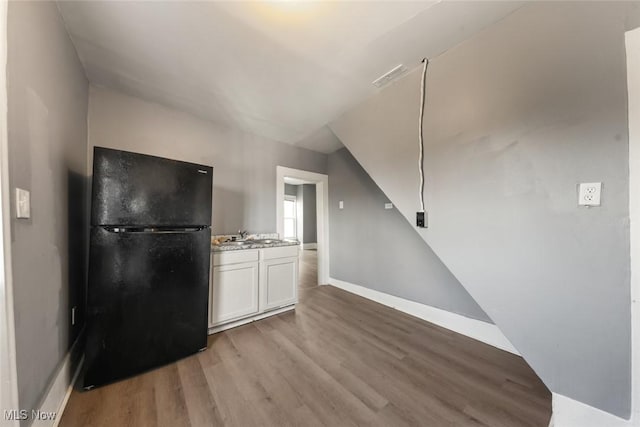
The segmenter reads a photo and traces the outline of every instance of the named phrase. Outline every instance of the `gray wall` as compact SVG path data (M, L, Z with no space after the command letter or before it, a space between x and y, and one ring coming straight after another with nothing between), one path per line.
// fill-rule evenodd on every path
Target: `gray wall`
M12 196L15 186L31 191L31 219L15 219L14 196L11 197L11 244L16 330L17 369L20 409L37 408L53 376L83 324L85 269L84 257L86 205L85 188L87 168L87 115L88 83L54 2L10 2L8 10L8 121L10 180ZM70 309L75 305L79 307L76 326L70 327Z
M328 167L329 183L330 251L331 277L363 286L372 289L484 321L492 322L431 249L396 209L386 210L383 205L390 201L345 148L329 155ZM339 209L340 200L344 201L344 209Z
M103 146L214 166L213 213L212 231L219 234L235 232L242 227L250 232L276 232L276 165L322 173L326 173L327 155L273 141L231 129L164 106L92 86L90 90L89 113L89 158L92 165L93 146Z
M303 217L303 230L302 243L317 243L317 231L316 208L316 188L315 184L302 184Z
M531 4L433 60L429 68L425 123L426 199L430 228L418 232L536 371L551 390L627 418L630 412L630 323L627 102L624 34L633 3L542 2ZM334 132L412 225L418 208L417 135L416 128L420 90L420 70L416 70L330 124ZM577 183L603 181L603 207L589 209L577 207Z
M289 184L285 184L285 189L284 191L285 195L293 196L297 196L298 188L298 186L296 185Z

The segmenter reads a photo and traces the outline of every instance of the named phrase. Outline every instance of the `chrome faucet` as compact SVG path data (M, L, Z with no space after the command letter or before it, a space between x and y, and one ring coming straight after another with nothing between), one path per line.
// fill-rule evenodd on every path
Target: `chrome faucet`
M239 234L241 240L247 239L246 238L249 233L245 230L238 230L238 234Z

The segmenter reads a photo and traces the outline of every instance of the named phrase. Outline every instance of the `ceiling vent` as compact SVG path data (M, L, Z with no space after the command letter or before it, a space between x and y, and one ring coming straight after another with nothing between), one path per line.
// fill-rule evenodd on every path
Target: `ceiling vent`
M402 75L408 70L403 64L400 64L375 80L371 83L376 87L381 88Z

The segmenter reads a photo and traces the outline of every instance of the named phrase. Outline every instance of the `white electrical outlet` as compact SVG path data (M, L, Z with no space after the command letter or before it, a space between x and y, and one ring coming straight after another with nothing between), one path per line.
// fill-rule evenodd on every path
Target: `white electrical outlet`
M344 207L344 203L343 201L339 201L339 209L343 209Z
M391 203L385 203L385 204L384 208L388 210L391 209L393 209L393 204Z
M30 192L23 189L17 188L15 189L16 205L16 217L20 219L26 219L30 218Z
M578 206L601 206L601 195L602 183L598 182L596 183L582 183L579 185Z

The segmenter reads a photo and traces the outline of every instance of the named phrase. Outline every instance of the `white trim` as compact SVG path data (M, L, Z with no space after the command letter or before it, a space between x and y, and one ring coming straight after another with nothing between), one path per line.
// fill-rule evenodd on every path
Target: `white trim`
M8 2L2 1L0 5L0 206L0 333L0 411L0 426L17 426L19 421L9 421L4 419L4 409L19 409L16 360L12 272L10 224L10 197L8 147L7 118L8 107L6 70L7 58L7 12Z
M284 192L285 177L300 179L306 183L316 183L316 207L317 229L318 269L318 284L328 284L330 268L329 257L329 228L328 177L326 174L322 174L280 166L276 166L276 220L277 232L281 237L283 234L283 214Z
M57 426L59 423L76 381L81 371L82 365L84 361L84 357L80 355L82 349L80 344L83 332L81 332L62 362L50 385L48 390L41 403L38 409L41 413L47 414L56 412L55 420L34 420L32 426L39 426L44 427ZM79 360L73 371L74 362Z
M630 228L631 311L632 355L632 420L636 425L640 425L640 166L640 28L625 33L627 60L629 137Z
M519 355L517 351L496 325L470 318L431 306L411 301L337 279L329 278L329 284L339 288L403 312L429 322L514 354Z
M57 413L58 415L54 423L53 422L53 427L58 427L59 424L72 392L84 365L84 354L79 362L75 372L68 387L63 400L61 403Z
M313 249L317 249L317 243L302 243L302 249L304 250Z
M35 419L32 424L32 427L57 427L59 424L74 387L82 368L84 361L84 357L81 358L73 374L71 368L72 363L71 352L65 358L63 364L59 370L45 399L39 409L40 413L45 414L55 413L54 420L46 419L41 420Z
M638 426L633 421L623 419L560 394L552 393L552 399L553 413L551 421L549 427L627 427Z
M295 309L296 305L294 304L289 306L265 312L258 315L242 319L217 326L208 329L208 334L211 335L219 332L237 327L259 320L275 315L290 311Z

